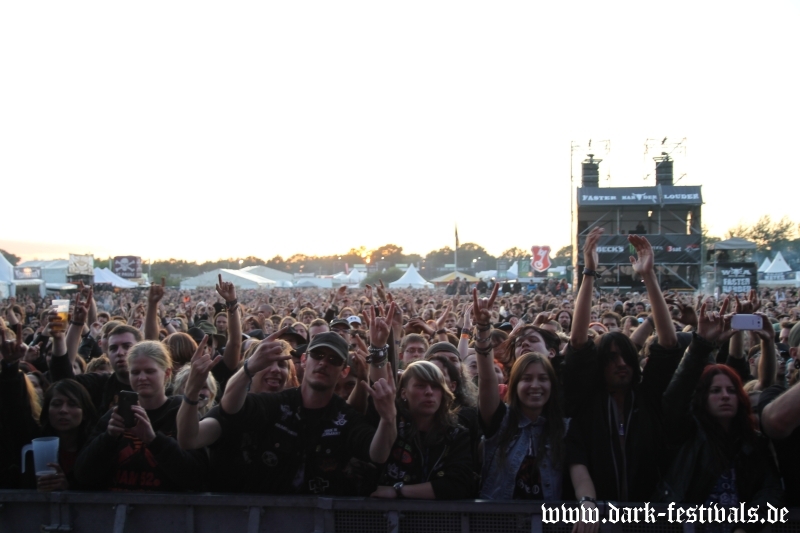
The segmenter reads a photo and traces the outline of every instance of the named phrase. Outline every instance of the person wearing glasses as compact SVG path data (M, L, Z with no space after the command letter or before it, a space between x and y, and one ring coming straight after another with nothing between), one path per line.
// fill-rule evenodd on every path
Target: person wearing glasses
M349 370L350 355L347 342L337 333L325 332L316 335L309 345L303 358L305 369L303 380L299 388L292 388L274 393L248 393L253 377L276 361L288 359L279 343L265 340L230 380L220 405L220 421L223 435L227 432L249 432L249 438L245 469L229 469L224 472L230 486L236 484L241 491L280 494L347 495L349 484L345 470L351 458L378 463L385 463L397 434L396 428L395 389L393 381L379 380L366 388L380 417L377 429L369 424L362 415L333 393L336 384ZM195 364L204 367L215 364L209 355L202 355Z

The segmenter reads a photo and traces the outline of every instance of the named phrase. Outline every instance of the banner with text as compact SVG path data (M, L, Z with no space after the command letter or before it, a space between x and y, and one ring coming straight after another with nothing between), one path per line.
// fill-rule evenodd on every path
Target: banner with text
M69 254L69 260L67 272L68 275L75 275L94 276L94 260L93 255L85 255Z
M135 256L117 256L113 258L113 272L118 276L125 279L134 279L142 277L142 262L141 257Z
M650 243L653 249L655 263L700 263L700 251L701 235L644 235ZM629 256L636 256L636 252L633 246L629 243L626 235L600 236L597 250L600 264L606 265L611 264L629 263ZM587 237L581 236L579 240L580 254L580 263L583 264L583 248Z
M14 280L33 280L42 279L42 273L40 267L14 267Z
M732 292L739 294L747 294L752 289L757 289L757 265L754 263L717 263L718 278L721 282L721 293L726 294Z

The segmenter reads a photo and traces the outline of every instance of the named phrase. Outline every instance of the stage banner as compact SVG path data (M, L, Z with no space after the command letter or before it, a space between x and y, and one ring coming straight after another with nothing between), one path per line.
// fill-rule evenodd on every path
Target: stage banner
M702 205L701 186L658 186L654 187L582 187L578 189L578 206L596 206L605 205L614 206L627 205L631 206L680 205Z
M728 294L732 292L738 294L748 294L750 290L757 288L757 265L754 263L719 263L716 265L719 278L717 279L721 281L721 294Z
M94 266L94 262L93 255L85 255L69 254L69 260L67 272L68 275L78 275L93 276L94 274L93 270Z
M113 272L120 277L126 279L136 279L142 277L142 261L140 256L117 256L113 258Z
M537 272L545 272L550 268L551 264L549 256L551 250L551 246L532 246L532 256L531 267Z
M701 235L645 235L653 248L655 264L661 263L670 264L679 263L700 264L700 249ZM629 243L626 235L601 236L597 247L598 252L599 264L605 265L616 264L629 264L629 256L637 256L634 247ZM581 236L579 240L580 256L580 263L583 264L583 248L587 237Z

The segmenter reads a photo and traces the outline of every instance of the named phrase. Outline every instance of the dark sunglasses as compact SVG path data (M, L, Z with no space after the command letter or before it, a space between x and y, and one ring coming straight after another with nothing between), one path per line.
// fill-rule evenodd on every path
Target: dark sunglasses
M308 352L309 357L317 361L325 360L329 365L336 366L342 366L347 362L339 356L334 354L327 355L323 353L319 352Z

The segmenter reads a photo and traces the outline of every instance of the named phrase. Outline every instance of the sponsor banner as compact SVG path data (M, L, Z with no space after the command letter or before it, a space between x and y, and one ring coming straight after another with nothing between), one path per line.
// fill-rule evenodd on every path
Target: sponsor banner
M496 264L497 276L497 280L504 280L508 279L508 274L507 272L509 264L508 265L508 260L504 259L498 259Z
M551 264L549 254L551 250L551 246L531 246L532 254L531 267L537 272L545 272L550 268Z
M67 272L68 275L76 275L93 276L94 274L93 270L94 266L94 262L93 255L85 255L69 254L69 260Z
M113 258L113 272L118 276L125 279L136 279L142 277L142 261L140 256L117 256Z
M758 273L758 279L766 281L793 281L796 279L795 272L789 271L790 272L770 273L762 272Z
M732 292L738 294L747 294L752 289L757 288L757 265L754 263L718 263L717 268L718 278L721 283L721 294L727 294Z
M518 261L518 277L522 278L526 277L530 277L533 275L531 261L526 259L523 259Z
M14 280L33 280L42 279L42 273L40 267L14 267Z
M702 205L701 186L657 186L655 187L584 187L578 188L578 206L604 205Z
M700 263L700 235L644 235L650 243L653 249L655 263ZM637 256L634 247L629 243L626 235L601 236L597 248L600 265L629 263L629 256ZM585 236L581 236L579 240L580 256L582 258Z

